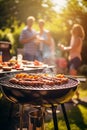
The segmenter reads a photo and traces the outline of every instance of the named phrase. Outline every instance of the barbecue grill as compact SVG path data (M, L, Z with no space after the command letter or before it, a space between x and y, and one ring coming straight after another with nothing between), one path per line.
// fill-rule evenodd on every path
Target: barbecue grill
M3 78L0 82L1 87L2 85L2 90L6 97L7 98L13 102L15 103L19 103L23 104L26 103L37 105L47 104L64 103L64 102L69 100L73 95L75 90L76 90L78 83L78 81L72 78L68 78L68 83L60 85L52 85L54 86L46 85L45 84L40 86L26 86L22 85L14 84L10 82L9 83L9 79L12 77L7 77Z
M79 81L71 77L68 77L68 82L66 84L56 85L51 86L49 85L44 85L46 84L39 86L26 86L22 85L14 84L10 82L9 83L9 78L10 80L11 76L7 76L3 78L2 78L0 82L1 87L2 91L7 99L11 101L12 102L22 104L26 104L26 103L34 105L41 105L48 104L46 105L50 104L52 106L53 116L55 130L58 130L57 123L56 115L56 111L54 105L55 104L62 104L62 106L63 112L65 117L68 130L70 129L69 124L67 120L66 114L65 112L64 103L70 100L74 94L75 90L76 90L79 83Z

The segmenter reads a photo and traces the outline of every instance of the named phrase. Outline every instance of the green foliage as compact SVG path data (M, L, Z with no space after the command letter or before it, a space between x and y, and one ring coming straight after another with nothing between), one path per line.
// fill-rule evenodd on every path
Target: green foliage
M0 41L10 41L10 37L9 39L11 32L10 34L10 30L11 29L7 28L3 31L4 30L0 30Z
M21 43L20 45L19 38L22 28L24 27L24 24L22 24L19 26L15 20L15 22L13 28L14 31L12 32L12 36L14 40L12 42L12 49L11 53L12 55L16 55L17 53L17 48L22 48L23 46Z
M4 0L0 0L0 28L5 29L5 27L9 27L13 22L16 17L15 15L16 11L16 5L15 7L16 3L15 5L15 0L7 0L9 1Z
M23 46L23 45L19 43L19 36L23 27L24 27L24 23L23 25L22 23L20 27L19 25L16 20L15 22L14 20L14 23L11 29L9 28L4 29L6 30L0 30L0 41L7 41L11 42L12 46L10 53L11 51L11 55L16 55L17 53L17 48L22 48Z
M52 3L50 0L45 0L47 1L43 0L7 0L9 1L4 0L0 0L0 28L11 27L14 21L16 20L20 22L20 23L25 22L26 18L30 15L35 16L36 19L42 17L48 19L50 19L54 13L54 11L52 9L53 4ZM52 15L50 16L49 14L51 13Z

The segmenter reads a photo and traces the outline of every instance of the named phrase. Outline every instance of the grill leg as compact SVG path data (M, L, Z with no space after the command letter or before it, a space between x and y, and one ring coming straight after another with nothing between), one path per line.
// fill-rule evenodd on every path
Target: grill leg
M68 119L65 108L64 104L61 104L62 109L65 121L66 122L67 130L71 130L70 127Z
M57 107L53 105L52 106L52 113L54 126L54 130L58 130L57 118L56 111Z
M23 130L23 105L19 104L20 117L20 130Z

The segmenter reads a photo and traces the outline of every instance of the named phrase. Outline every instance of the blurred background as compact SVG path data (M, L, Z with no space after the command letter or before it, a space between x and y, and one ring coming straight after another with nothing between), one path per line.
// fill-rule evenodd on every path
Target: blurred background
M53 37L57 46L58 41L59 42L63 43L64 45L68 45L70 40L70 30L73 24L76 23L80 23L84 28L86 34L87 36L87 1L85 0L72 0L74 1L68 0L61 0L63 1L57 0L21 0L7 0L9 1L4 0L0 0L0 41L10 41L12 45L11 49L10 51L11 55L16 55L17 51L17 48L21 48L24 46L19 43L19 36L21 31L26 23L26 18L31 15L35 17L36 19L34 26L35 29L38 30L37 21L39 18L43 18L46 22L46 28L50 30L51 34ZM86 52L87 50L87 38L85 35L84 45L83 46L82 53L83 63L81 64L86 64L87 62ZM56 56L65 55L63 56L67 57L67 54L61 54L61 53L56 46Z

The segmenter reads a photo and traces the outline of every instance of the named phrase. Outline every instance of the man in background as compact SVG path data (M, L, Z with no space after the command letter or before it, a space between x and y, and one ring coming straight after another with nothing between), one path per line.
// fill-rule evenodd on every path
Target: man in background
M32 27L34 23L35 19L33 16L29 16L27 19L27 24L23 29L20 35L19 42L20 40L20 43L24 44L24 55L23 59L26 60L32 61L37 60L38 60L37 52L38 52L36 41L36 32Z

